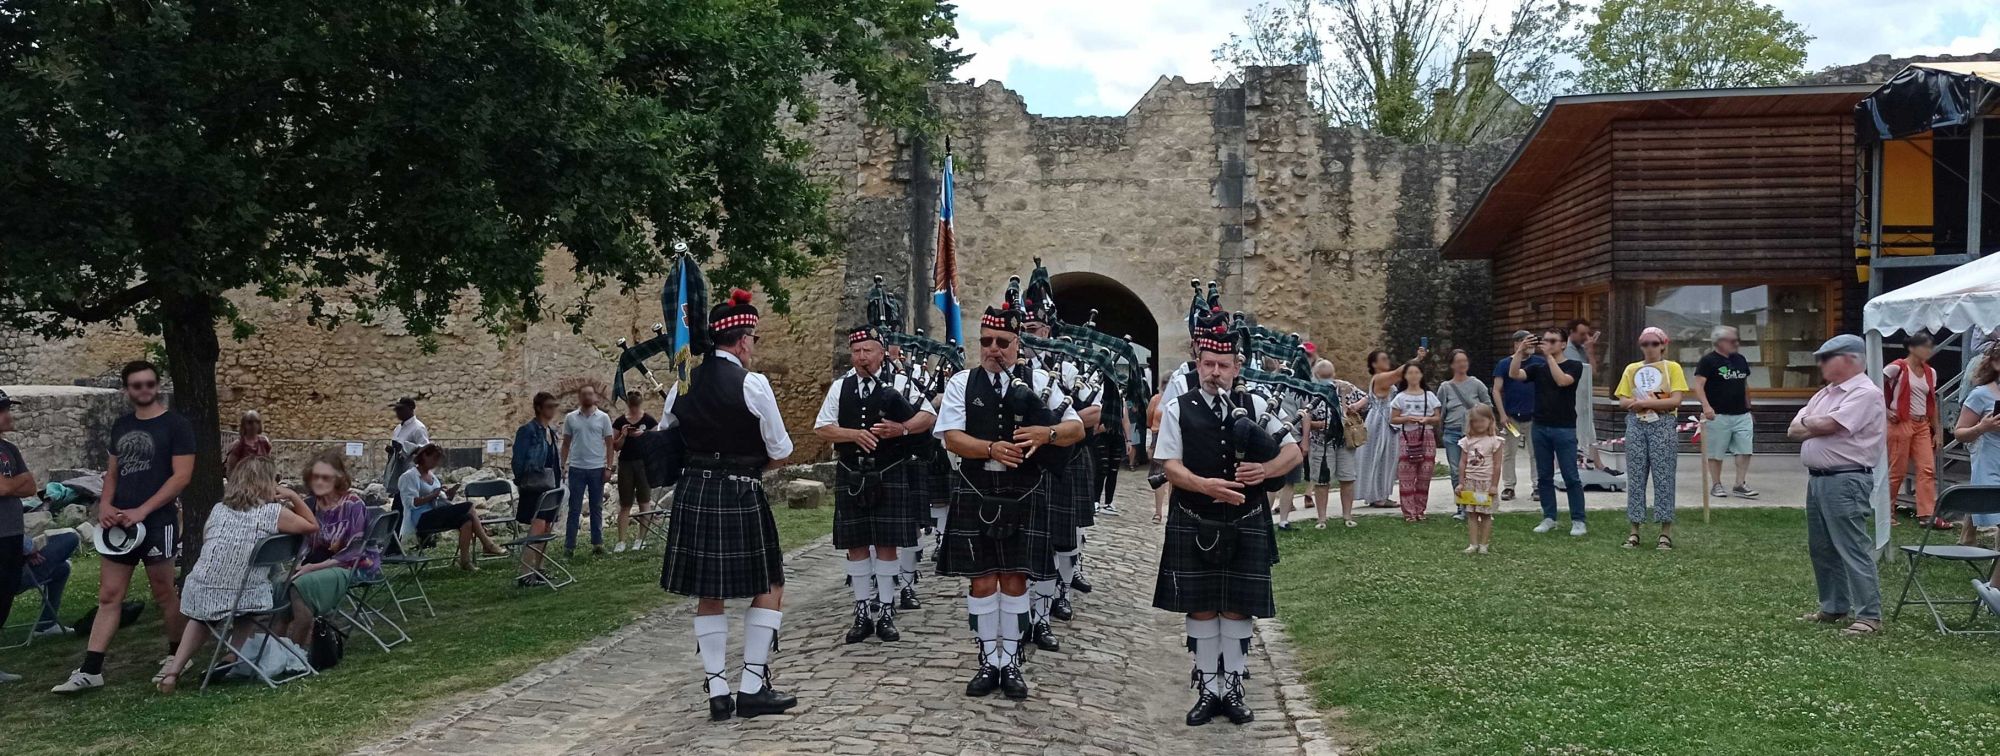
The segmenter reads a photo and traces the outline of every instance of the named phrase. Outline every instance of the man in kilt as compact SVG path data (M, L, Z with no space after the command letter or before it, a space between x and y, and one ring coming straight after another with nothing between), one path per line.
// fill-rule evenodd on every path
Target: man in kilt
M1270 573L1275 551L1268 508L1267 481L1280 481L1302 458L1294 437L1261 396L1231 391L1242 368L1236 340L1227 330L1228 316L1217 312L1200 320L1195 367L1200 387L1162 405L1161 429L1154 449L1173 488L1154 597L1156 608L1187 615L1186 626L1194 655L1193 681L1200 695L1185 719L1189 726L1207 724L1218 712L1239 726L1253 718L1241 688L1253 618L1275 616ZM1268 461L1248 461L1255 443L1245 441L1254 434L1265 434L1265 446L1275 446Z
M747 370L754 358L758 315L747 291L734 290L729 301L711 309L708 325L715 350L691 371L687 393L667 392L667 426L677 430L686 447L686 466L674 493L661 585L670 592L698 598L694 628L714 720L779 713L794 707L796 698L773 689L769 665L782 620L781 601L785 579L777 528L760 478L764 470L777 466L793 449L767 377ZM725 667L728 627L724 599L752 598L746 614L739 689L732 702Z
M926 440L936 417L928 400L917 393L907 376L884 369L886 355L880 333L870 324L847 330L852 369L830 386L814 423L815 435L834 444L837 460L833 538L835 548L847 550L846 573L855 598L855 616L845 642L858 643L873 635L888 643L901 639L894 621L901 568L898 550L914 552L918 533L917 509L928 506L923 493L928 474Z
M1076 574L1082 541L1082 528L1093 525L1096 487L1093 459L1086 429L1084 441L1067 448L1049 450L1051 505L1050 527L1054 577L1032 583L1029 638L1041 651L1060 651L1060 643L1053 632L1051 618L1066 621L1073 619L1074 612L1069 593L1072 588L1088 593L1092 588ZM1083 429L1094 427L1101 417L1100 396L1083 396L1078 393L1080 374L1074 362L1051 360L1040 354L1031 354L1031 368L1048 374L1065 396L1070 397ZM1044 340L1052 337L1051 319L1056 317L1052 300L1031 300L1023 321L1028 332Z
M941 443L928 432L936 420L933 413L931 424L920 430L913 428L908 442L913 448L913 463L920 472L913 480L913 492L910 498L911 516L917 547L898 550L897 555L899 566L899 611L913 610L920 607L916 589L919 576L918 564L923 554L921 538L925 532L934 532L936 538L942 538L943 518L938 501L944 501L943 511L948 511L950 485L939 471L943 455ZM935 407L937 397L932 395L933 378L921 362L905 362L901 346L886 345L886 369L898 371L910 386L909 396ZM944 493L936 492L941 485Z
M1009 699L1025 699L1030 691L1020 670L1021 643L1031 602L1027 594L1028 581L1054 578L1050 538L1051 496L1044 469L1047 452L1059 451L1082 440L1082 423L1046 373L1009 371L1019 363L1021 310L1010 302L986 310L981 322L979 368L955 374L946 386L935 433L962 462L939 562L940 574L970 578L966 603L981 654L980 669L965 687L968 696L985 696L999 688Z

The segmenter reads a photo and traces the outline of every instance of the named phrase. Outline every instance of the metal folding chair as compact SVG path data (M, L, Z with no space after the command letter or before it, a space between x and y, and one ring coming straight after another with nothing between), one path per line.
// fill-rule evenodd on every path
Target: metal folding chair
M357 575L344 598L343 605L336 609L336 616L350 628L368 636L385 651L411 640L402 626L386 616L380 603L385 599L394 600L394 594L390 591L387 573L379 569L372 579ZM369 546L385 552L395 540L397 521L396 513L371 513L366 538ZM393 604L401 614L400 604Z
M402 605L412 602L421 602L430 617L436 618L435 609L429 601L422 577L431 564L445 558L425 555L421 551L405 554L398 540L392 536L389 547L384 549L383 564L385 572L384 587L388 592L401 620L409 620ZM400 521L407 513L400 509L386 516L393 518L390 533L400 532ZM395 574L387 574L393 567Z
M460 499L475 501L475 512L480 510L479 504L492 501L503 500L512 506L519 498L519 493L512 481L504 479L490 479L465 483L459 494ZM510 511L502 515L479 519L489 534L496 534L496 528L505 528L507 538L519 538L522 534L521 527ZM500 555L489 556L475 554L475 559L482 560L507 558Z
M514 554L520 569L520 576L535 575L540 577L544 585L553 591L577 582L572 573L549 553L548 545L554 542L557 537L553 525L566 500L566 488L557 488L544 493L539 503L537 517L547 519L552 525L550 532L538 536L524 535L501 545ZM530 553L540 556L538 568L530 566L527 559Z
M27 566L23 565L21 572L21 580L32 582L31 590L22 594L32 593L36 597L36 601L32 607L24 611L16 610L13 615L25 617L25 622L19 622L0 627L0 639L4 639L9 631L18 628L22 630L22 638L17 642L0 645L0 651L29 646L37 639L36 628L44 611L53 608L52 598L46 585L39 582L33 582L33 576ZM3 600L11 602L17 601L17 595L13 591L14 586L4 586L7 594Z
M222 652L226 647L238 660L233 663L247 665L257 678L272 688L316 673L303 651L279 640L285 636L278 625L287 606L273 600L271 609L242 610L245 597L258 591L277 596L289 596L292 567L302 550L304 539L299 535L277 534L263 539L253 550L246 571L233 600L232 610L221 620L202 623L217 643L203 674L202 690L206 689L215 672L226 665L221 664ZM254 631L263 633L265 650L275 644L298 663L299 670L274 678L265 672L259 660L231 641L237 621L247 621ZM281 576L273 593L273 584L266 582L251 583L251 575L260 567L269 569Z
M1995 560L2000 560L2000 552L1983 547L1952 544L1929 544L1935 529L1921 528L1924 532L1919 545L1899 547L1906 557L1906 580L1892 617L1898 616L1905 605L1922 603L1929 610L1940 634L2000 634L2000 629L1955 630L1948 627L1939 606L1972 605L1968 622L1977 620L1984 603L1976 597L1965 599L1934 599L1917 574L1926 559L1964 564L1977 580L1990 577ZM1939 495L1936 515L1948 521L1964 520L1969 515L2000 513L2000 485L1957 485ZM1913 585L1919 597L1916 601L1908 599Z
M633 522L639 526L642 539L650 543L665 544L667 537L670 506L664 502L672 497L672 489L663 489L655 491L647 509L631 514Z

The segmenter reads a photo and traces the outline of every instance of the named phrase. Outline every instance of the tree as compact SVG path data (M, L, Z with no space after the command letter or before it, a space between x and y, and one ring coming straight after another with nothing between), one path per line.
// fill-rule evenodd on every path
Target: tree
M1776 8L1750 0L1605 0L1593 21L1585 25L1574 52L1580 64L1579 89L1592 92L1646 91L1779 85L1793 81L1804 75L1805 47L1813 38Z
M786 124L815 118L808 82L819 76L854 87L883 124L932 127L925 90L955 55L933 43L955 36L952 8L927 0L348 0L332 3L301 0L16 0L0 13L0 323L54 337L125 318L163 339L177 405L198 431L197 476L186 494L190 533L196 535L221 490L215 366L220 322L245 337L251 330L224 293L304 299L322 324L394 309L427 345L454 306L469 308L496 335L553 313L537 292L545 253L558 244L574 256L574 274L594 293L613 281L628 291L664 270L671 241L687 242L721 284L758 283L782 310L785 278L805 274L834 241L822 189L797 164L810 148ZM580 325L588 298L559 313Z
M1556 92L1564 79L1556 63L1578 6L1568 0L1524 0L1501 23L1485 25L1483 9L1471 10L1458 0L1272 0L1252 8L1245 16L1247 32L1234 34L1214 52L1215 61L1237 67L1256 65L1304 65L1314 102L1336 125L1368 129L1408 142L1472 142L1517 135L1533 120L1534 107Z

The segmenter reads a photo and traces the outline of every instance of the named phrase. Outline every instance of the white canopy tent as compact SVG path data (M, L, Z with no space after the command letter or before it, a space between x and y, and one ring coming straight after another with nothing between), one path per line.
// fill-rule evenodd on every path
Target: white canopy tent
M1884 337L1893 334L1948 330L1962 334L1984 333L2000 324L2000 254L1980 258L1871 299L1863 308L1863 327L1869 347L1867 365L1870 376L1880 384L1884 365L1882 351ZM1887 485L1887 448L1875 470L1876 543L1879 550L1888 543L1892 496ZM1969 371L1975 344L1968 336L1964 343ZM1944 423L1955 423L1955 418L1939 418Z

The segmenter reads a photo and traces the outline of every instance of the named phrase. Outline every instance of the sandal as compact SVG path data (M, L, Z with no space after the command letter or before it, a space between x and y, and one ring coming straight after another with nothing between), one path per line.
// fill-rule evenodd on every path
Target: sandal
M173 694L177 687L179 673L177 672L160 674L155 680L156 688L161 694Z
M1882 628L1879 622L1870 620L1857 620L1839 632L1842 636L1853 637L1876 634L1881 632Z
M1637 547L1640 542L1640 536L1636 533L1630 533L1627 537L1622 545L1623 548L1632 549Z
M1315 526L1315 530L1325 530L1327 526L1325 520L1318 520Z
M1848 615L1841 613L1830 613L1819 611L1815 611L1796 618L1800 621L1819 623L1836 623L1846 619Z
M1345 526L1349 528L1353 528L1358 526L1358 521L1351 519L1345 519Z
M1671 537L1665 534L1659 536L1656 546L1656 550L1673 550L1674 546Z

